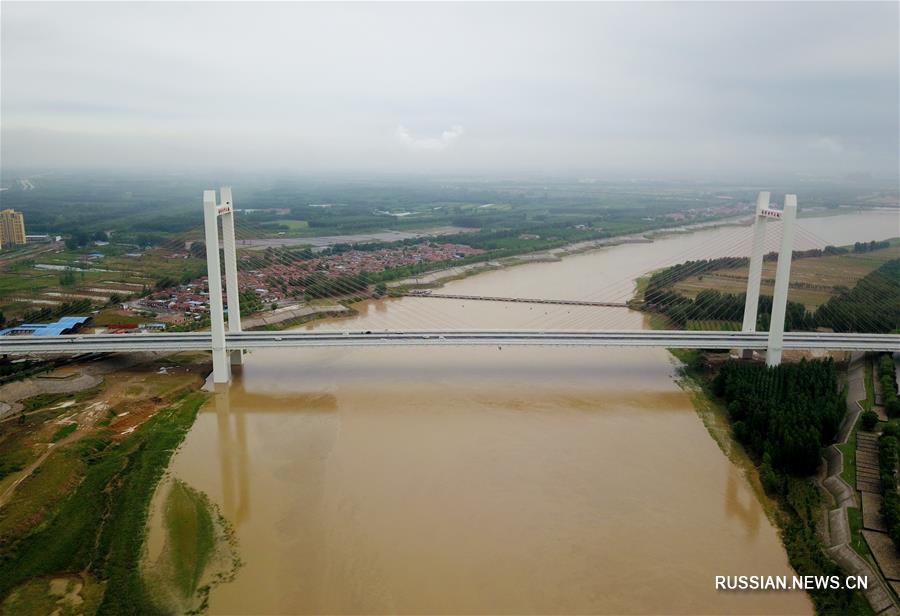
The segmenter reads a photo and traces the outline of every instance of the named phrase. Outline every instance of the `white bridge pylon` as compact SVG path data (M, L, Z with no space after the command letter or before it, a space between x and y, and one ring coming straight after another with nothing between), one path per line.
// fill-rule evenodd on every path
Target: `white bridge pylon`
M213 383L226 383L230 381L231 372L230 365L239 365L242 361L242 350L230 351L230 363L225 343L225 324L222 297L221 274L219 263L219 220L222 220L222 230L228 314L228 333L236 333L241 331L241 322L236 257L236 248L234 226L234 212L231 187L221 187L219 191L220 202L217 202L215 190L205 190L203 194L203 202L211 325L213 376Z
M768 366L779 366L782 357L787 298L793 249L794 229L797 211L797 198L795 194L785 194L783 210L772 209L769 205L771 192L763 191L758 194L753 226L753 242L748 274L748 279L742 328L745 333L755 333L756 329L767 220L774 219L782 221L782 239L778 257L772 309L770 321L766 362Z
M218 202L215 190L204 190L203 197L209 295L214 384L230 382L231 366L241 364L241 350L226 350L226 335L219 256L219 218L222 226L229 334L241 332L232 192L230 187L221 187ZM742 333L754 333L756 329L767 220L782 220L782 238L777 265L772 309L766 349L766 363L770 366L780 365L784 346L784 325L793 247L794 229L797 211L797 197L793 194L785 194L783 210L770 208L770 192L764 191L758 195L753 227L753 245L750 261Z

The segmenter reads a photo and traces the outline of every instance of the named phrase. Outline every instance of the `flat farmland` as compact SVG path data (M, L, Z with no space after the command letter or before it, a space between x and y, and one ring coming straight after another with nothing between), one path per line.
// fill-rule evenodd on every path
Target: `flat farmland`
M792 264L790 280L789 300L802 303L809 309L814 309L828 300L833 294L836 287L852 288L857 281L871 272L887 261L900 257L900 240L894 239L887 248L864 253L854 253L797 259ZM701 290L715 289L724 293L741 294L746 291L748 272L748 266L719 270L688 278L675 284L673 289L693 299ZM761 288L761 295L773 295L777 261L766 261L763 265Z
M205 260L159 250L148 250L137 256L125 256L124 251L115 247L102 247L97 252L106 251L106 256L85 262L83 258L87 250L58 250L41 254L36 257L11 262L0 270L0 309L8 318L17 316L29 310L55 306L74 299L88 299L95 305L105 305L114 294L123 297L141 292L144 286L152 288L159 281L167 278L178 281L184 277L197 278L205 273Z

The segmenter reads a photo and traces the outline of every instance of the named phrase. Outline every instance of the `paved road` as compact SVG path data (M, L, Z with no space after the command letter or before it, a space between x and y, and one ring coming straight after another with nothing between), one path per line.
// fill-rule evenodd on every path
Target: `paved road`
M707 332L671 330L553 331L517 330L483 330L455 331L445 330L413 331L318 331L244 332L226 334L225 349L230 350L279 347L352 346L465 346L469 345L580 346L690 348L721 348L766 349L767 333ZM211 334L207 332L186 333L149 333L118 335L100 334L47 337L31 336L24 337L10 336L0 338L0 354L165 351L209 350L212 346ZM784 349L815 349L839 351L883 351L900 349L900 335L814 333L810 332L791 332L784 335Z

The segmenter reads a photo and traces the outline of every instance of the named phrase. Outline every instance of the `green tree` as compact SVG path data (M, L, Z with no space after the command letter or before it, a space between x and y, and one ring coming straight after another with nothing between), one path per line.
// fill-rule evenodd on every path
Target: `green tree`
M873 411L869 410L862 413L861 418L861 426L863 430L871 432L877 424L878 420L878 415Z
M59 277L59 281L60 285L64 287L73 286L76 281L74 269L68 268L61 273Z
M191 245L189 251L190 255L196 258L205 259L206 257L206 244L202 241L194 241Z
M240 311L242 315L245 315L253 313L263 309L263 304L258 294L252 290L245 290L239 292L239 297Z
M66 248L70 250L75 250L84 246L89 242L89 237L87 233L80 230L75 230L65 241Z

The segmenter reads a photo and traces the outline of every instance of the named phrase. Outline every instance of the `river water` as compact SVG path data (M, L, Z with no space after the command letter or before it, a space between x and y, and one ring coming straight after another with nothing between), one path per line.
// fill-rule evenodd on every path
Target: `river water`
M792 575L784 550L740 464L724 454L677 382L677 361L663 349L427 347L259 351L247 356L242 374L203 411L172 462L171 473L208 494L235 528L243 565L233 581L216 587L210 595L210 613L812 613L811 601L801 592L716 592L715 575ZM622 300L638 275L667 263L749 251L749 229L728 227L660 238L651 244L629 244L478 275L445 285L447 293ZM416 298L365 303L356 318L309 327L396 328L642 327L642 315L622 308L584 308ZM800 249L814 235L835 244L897 236L897 214L872 212L801 220Z

